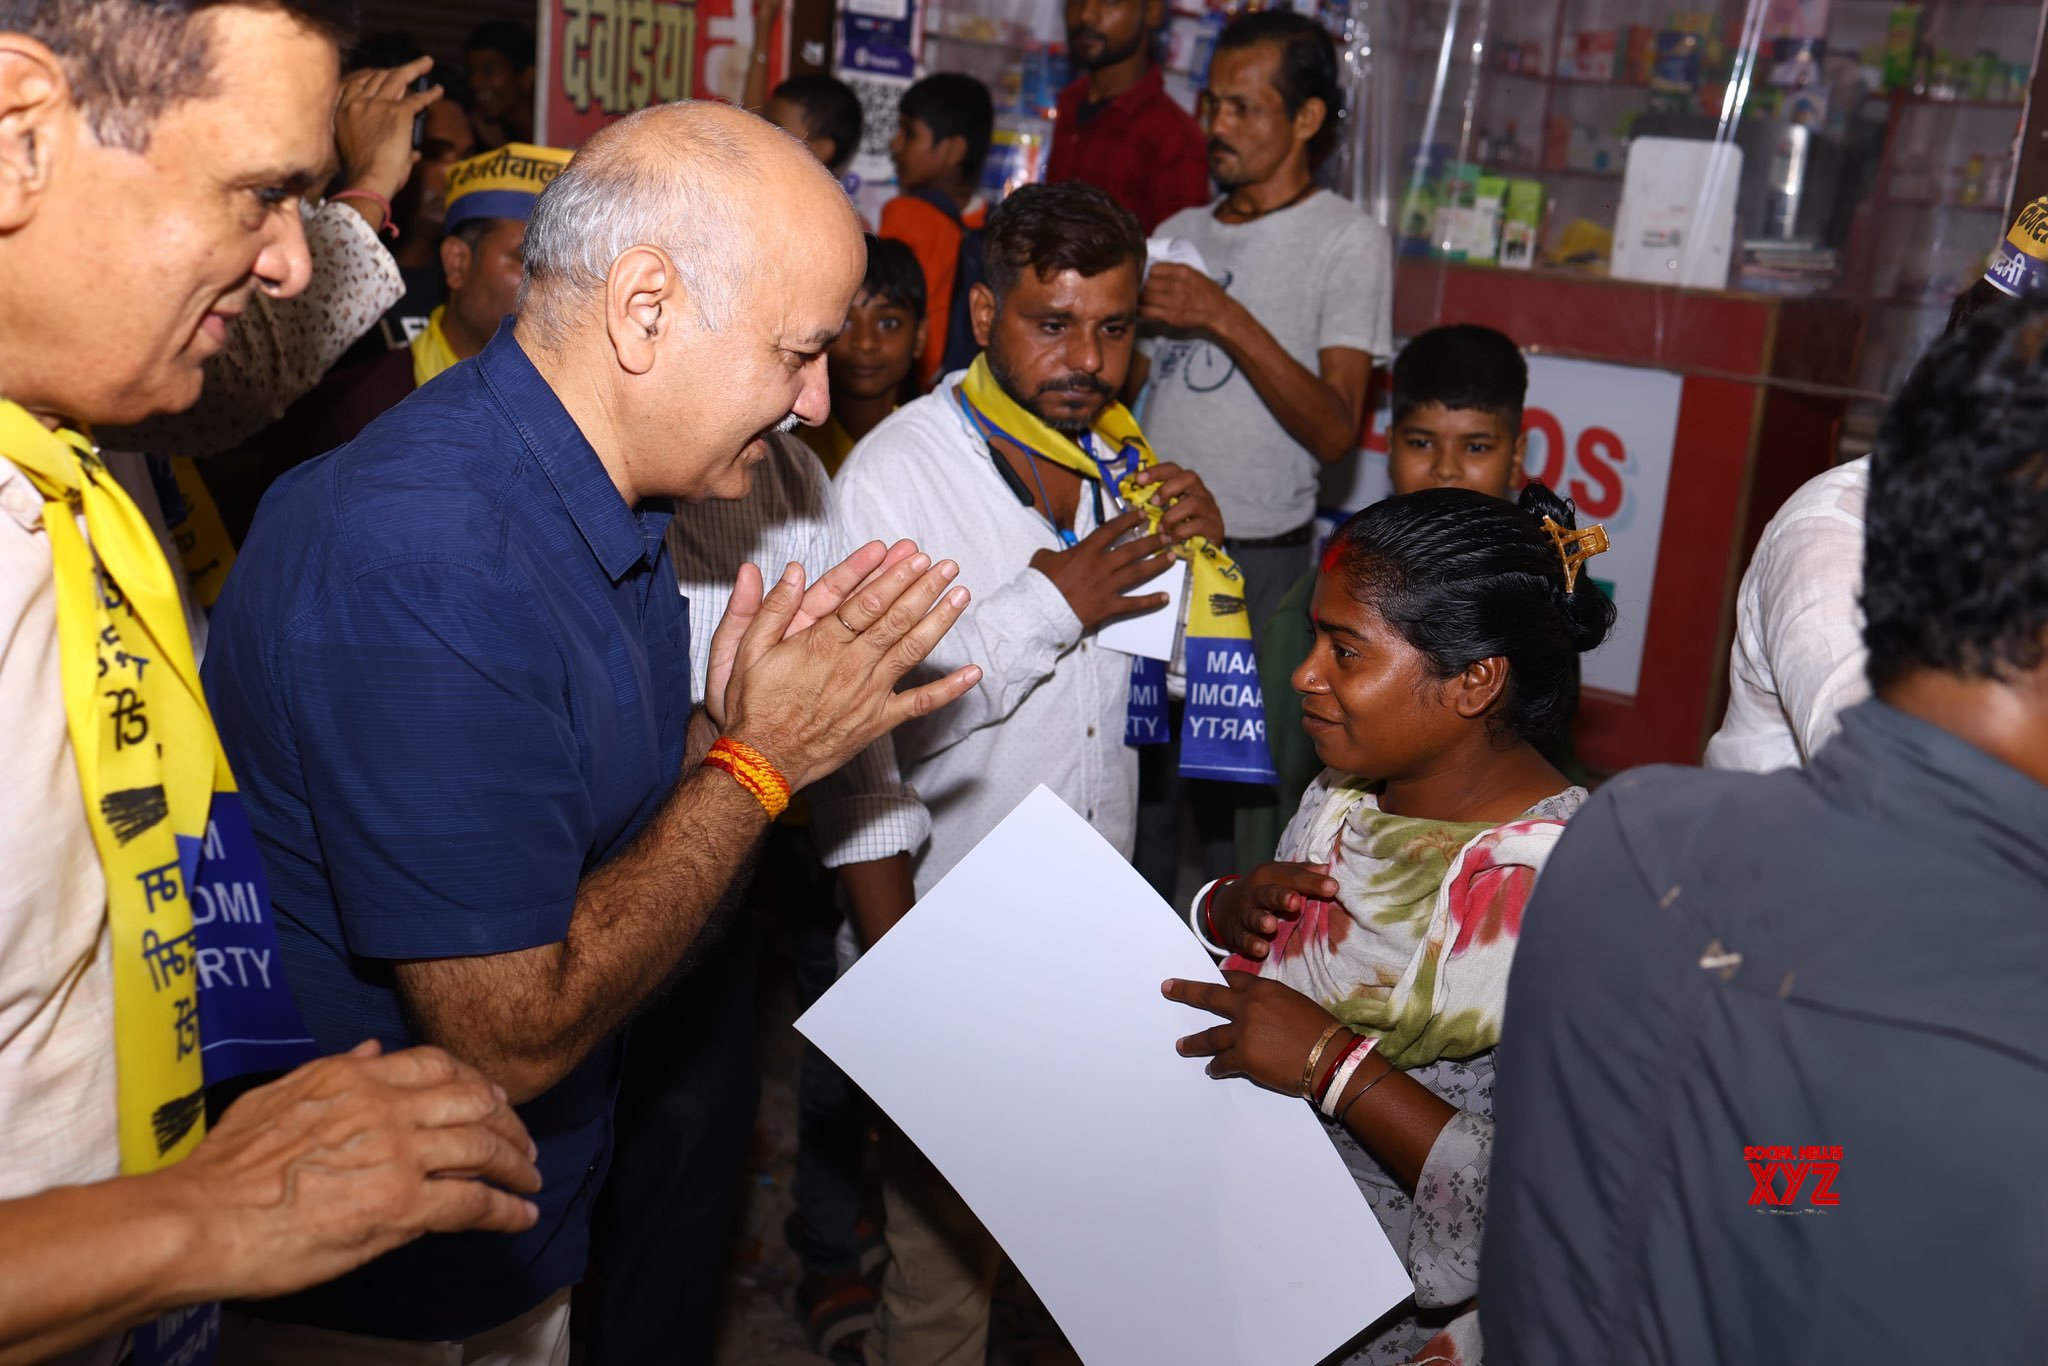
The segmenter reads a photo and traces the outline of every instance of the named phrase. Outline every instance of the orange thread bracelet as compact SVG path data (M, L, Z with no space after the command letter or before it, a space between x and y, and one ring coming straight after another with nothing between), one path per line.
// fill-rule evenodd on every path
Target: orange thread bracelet
M788 781L775 766L753 747L730 737L720 737L702 760L703 766L719 769L730 775L760 803L771 821L779 818L789 806L792 789Z

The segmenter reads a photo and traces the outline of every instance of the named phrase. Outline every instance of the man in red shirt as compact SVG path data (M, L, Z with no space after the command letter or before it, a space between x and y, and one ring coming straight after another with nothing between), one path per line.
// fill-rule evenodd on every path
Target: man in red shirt
M1165 0L1065 0L1069 58L1086 74L1061 91L1046 180L1079 180L1103 189L1136 216L1148 234L1174 212L1208 202L1209 190L1205 138L1197 121L1165 92L1162 76L1150 59L1152 37L1163 24Z

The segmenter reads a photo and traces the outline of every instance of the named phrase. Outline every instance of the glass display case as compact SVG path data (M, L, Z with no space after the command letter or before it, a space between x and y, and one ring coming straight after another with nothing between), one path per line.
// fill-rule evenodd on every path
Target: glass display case
M1346 99L1337 150L1319 175L1386 228L1395 262L1391 303L1396 340L1446 322L1498 327L1530 356L1526 467L1606 525L1615 548L1599 567L1620 614L1616 633L1587 662L1575 737L1585 761L1609 770L1652 761L1694 763L1721 713L1736 584L1769 515L1808 477L1867 448L1883 403L1943 324L1952 298L1980 275L2005 228L2045 8L2039 0L1293 0L1321 17L1338 42ZM1041 137L1061 78L1059 6L1026 0L923 0L924 70L971 70L995 87L1011 137ZM1228 0L1171 0L1158 53L1171 90L1192 106L1217 33L1245 5ZM1385 493L1385 356L1357 452L1325 470L1323 505L1328 525Z
M1528 467L1607 525L1616 545L1611 575L1622 626L1586 667L1586 698L1576 728L1582 754L1606 768L1653 760L1694 762L1721 711L1734 588L1765 521L1794 488L1829 465L1867 449L1878 412L2002 237L2042 21L2039 0L1903 5L1880 0L1758 0L1681 8L1636 0L1358 0L1322 8L1344 54L1348 105L1341 152L1326 177L1389 227L1398 255L1393 305L1397 337L1450 321L1498 326L1531 354ZM1330 472L1324 495L1334 518L1384 491L1384 428L1368 425L1358 459Z

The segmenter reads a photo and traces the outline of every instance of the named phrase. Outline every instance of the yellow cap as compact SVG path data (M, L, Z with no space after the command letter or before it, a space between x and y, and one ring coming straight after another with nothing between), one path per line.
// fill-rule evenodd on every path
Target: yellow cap
M444 230L451 231L461 223L479 218L528 219L541 192L570 163L571 151L522 143L511 144L457 163L448 172Z

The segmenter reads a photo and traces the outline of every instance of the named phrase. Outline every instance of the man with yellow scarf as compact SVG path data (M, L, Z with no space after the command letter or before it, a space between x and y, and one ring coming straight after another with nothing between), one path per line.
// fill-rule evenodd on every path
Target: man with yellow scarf
M193 404L206 361L255 292L290 297L311 274L298 201L328 161L337 88L337 36L310 2L0 0L0 714L8 717L7 782L0 785L0 1349L5 1358L111 1362L130 1338L135 1362L210 1360L220 1296L274 1295L329 1278L428 1230L519 1230L533 1223L531 1144L499 1091L436 1049L380 1055L374 1043L250 1090L209 1123L206 1087L220 1057L242 1047L231 1000L253 1003L260 1031L290 1014L270 950L238 944L231 960L213 934L228 914L209 868L244 857L232 917L238 931L270 930L252 849L234 819L236 791L202 694L174 578L153 531L98 458L87 425L126 423ZM271 1067L305 1055L299 1039L269 1038ZM120 307L81 314L84 299L118 300Z
M432 310L427 328L406 347L333 372L291 412L267 444L274 453L267 472L274 477L293 465L352 441L369 423L447 369L480 353L517 304L527 223L539 194L571 159L567 150L515 143L457 163L449 172L440 260L448 290L446 302Z
M1190 686L1214 654L1239 697L1258 697L1239 574L1221 551L1223 519L1198 476L1156 461L1130 413L1113 400L1130 368L1146 244L1136 220L1098 188L1072 182L1024 187L1005 200L986 225L988 284L974 286L971 312L983 356L883 421L855 448L832 485L846 534L859 539L884 526L954 546L976 600L928 663L949 668L953 655L983 664L982 687L945 710L905 724L894 737L904 775L931 811L932 835L913 872L921 896L1036 786L1046 784L1128 857L1135 837L1138 744L1165 740L1165 666L1105 646L1098 627L1166 604L1155 583L1176 553L1192 566L1186 627ZM985 1356L990 1289L1001 1261L998 1248L940 1176L894 1133L885 1154L886 1235L893 1257L867 1359L899 1366L969 1366ZM1216 705L1206 693L1182 739L1184 763L1206 763L1205 775L1269 771L1261 721ZM1049 918L1061 900L1056 879L1046 887ZM863 923L869 940L888 926Z

